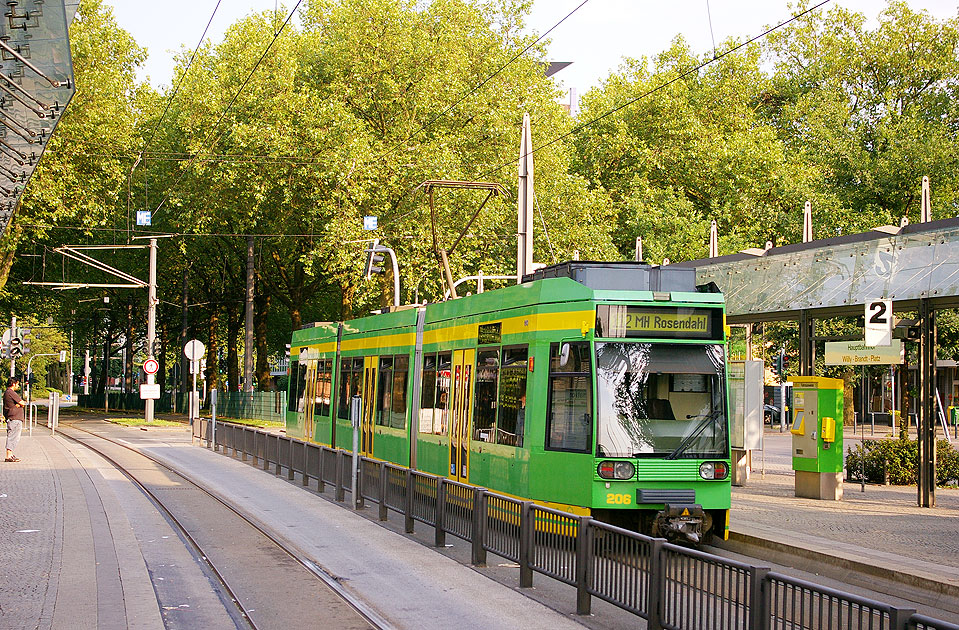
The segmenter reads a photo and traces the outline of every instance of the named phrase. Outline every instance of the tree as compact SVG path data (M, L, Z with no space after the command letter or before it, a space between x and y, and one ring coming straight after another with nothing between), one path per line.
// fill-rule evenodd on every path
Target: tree
M136 130L136 104L149 90L136 82L135 71L147 54L116 24L111 9L99 0L92 0L83 4L70 28L70 42L77 90L57 127L13 217L9 231L0 244L0 290L5 286L19 248L26 243L62 242L65 234L77 235L107 228L126 228L125 215L126 187L132 148L139 140ZM54 231L59 227L83 228L66 232Z
M581 117L586 121L599 119L576 136L577 170L612 196L619 214L617 244L624 255L631 251L636 236L644 237L644 251L652 261L697 259L706 256L710 221L719 222L722 253L780 240L792 232L799 234L795 210L816 193L817 173L792 155L778 136L777 129L758 116L756 99L769 85L761 65L761 49L753 45L681 79L676 78L702 63L679 37L670 49L652 60L627 60L620 72L611 76L603 85L584 96ZM638 97L637 101L608 116L602 116Z
M197 158L172 164L151 162L154 186L171 193L158 216L161 227L184 232L264 235L257 238L258 372L265 364L265 336L277 332L265 323L282 307L289 317L282 338L310 312L324 319L344 319L380 305L381 288L358 277L363 255L362 215L378 215L383 227L379 235L399 253L405 300L416 294L434 299L441 295L426 197L416 187L426 179L493 179L515 189L515 163L522 112L534 113L534 135L542 142L568 131L572 123L555 99L557 89L545 76L542 49L495 72L530 41L518 33L523 7L507 3L502 9L474 1L444 0L424 7L411 2L345 0L312 4L304 15L302 31L287 27L242 90L250 70L274 36L276 23L272 12L253 16L232 26L219 46L201 50L158 137L162 149ZM589 191L583 178L570 173L567 145L556 143L537 152L537 197L542 213L556 257L569 257L575 248L596 259L615 255L610 243L609 203L602 191ZM510 198L490 202L472 226L452 263L455 273L509 273L515 249L515 206ZM439 200L437 229L447 247L480 201L474 194L454 193ZM209 237L197 238L195 265L245 265L244 259L217 260L222 251L246 248L240 235L231 246L209 247ZM235 102L216 130L210 128L236 95Z
M930 175L934 192L933 217L954 217L959 209L959 107L957 97L959 74L959 18L938 21L925 12L913 12L904 1L890 1L874 29L867 28L865 16L837 7L826 13L812 13L770 37L768 50L776 69L771 88L764 96L764 117L774 124L792 152L824 173L823 185L838 198L840 213L822 213L817 219L833 230L847 232L863 231L879 224L897 223L902 215L918 221L920 181L923 175Z

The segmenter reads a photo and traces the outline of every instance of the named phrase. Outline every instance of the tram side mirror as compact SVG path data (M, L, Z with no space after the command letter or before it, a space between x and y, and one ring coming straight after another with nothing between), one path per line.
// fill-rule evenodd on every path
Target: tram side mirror
M569 361L569 357L570 347L569 343L563 343L561 347L560 358L560 367L565 367Z

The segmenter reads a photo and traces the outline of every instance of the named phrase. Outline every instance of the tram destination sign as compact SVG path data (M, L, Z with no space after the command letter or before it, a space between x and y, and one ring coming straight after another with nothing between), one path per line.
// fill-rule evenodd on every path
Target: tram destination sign
M893 339L891 345L885 346L867 346L863 341L851 341L825 342L825 365L891 365L903 363L903 345L901 339Z
M624 305L599 305L597 309L597 335L604 337L622 338L626 337L651 338L691 338L706 339L713 338L716 327L714 320L717 316L717 309L689 308L654 308Z

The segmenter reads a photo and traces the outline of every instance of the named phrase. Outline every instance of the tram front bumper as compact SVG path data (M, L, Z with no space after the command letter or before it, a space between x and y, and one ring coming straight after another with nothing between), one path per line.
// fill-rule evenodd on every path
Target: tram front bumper
M686 542L699 545L703 536L706 514L701 505L695 504L664 504L664 510L657 513L653 526L653 535L663 537L672 542Z

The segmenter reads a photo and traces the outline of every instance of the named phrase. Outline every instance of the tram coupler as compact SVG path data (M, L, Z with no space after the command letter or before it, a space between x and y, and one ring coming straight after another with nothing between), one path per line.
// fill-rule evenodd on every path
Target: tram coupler
M690 543L698 545L702 541L705 512L699 504L665 504L664 510L657 513L653 525L653 535L664 537L670 542Z

